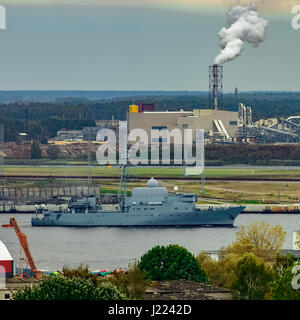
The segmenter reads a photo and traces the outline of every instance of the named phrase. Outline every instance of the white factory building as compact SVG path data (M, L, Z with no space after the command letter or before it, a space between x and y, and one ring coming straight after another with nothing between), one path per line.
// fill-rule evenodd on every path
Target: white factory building
M151 134L151 130L163 130L167 129L170 131L173 129L178 128L183 131L185 129L193 129L193 136L195 139L195 129L203 129L205 133L206 139L223 142L226 141L230 141L235 138L235 135L238 129L238 125L239 121L238 112L212 109L195 109L192 111L148 111L128 112L128 124L129 132L134 129L141 128L145 130L150 138Z

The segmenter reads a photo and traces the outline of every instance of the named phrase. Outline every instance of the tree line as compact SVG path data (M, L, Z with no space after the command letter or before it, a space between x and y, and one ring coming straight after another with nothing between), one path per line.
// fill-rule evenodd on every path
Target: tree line
M117 120L125 120L127 111L129 105L140 102L151 103L155 103L156 109L161 111L190 110L201 108L205 109L209 107L207 95L202 93L181 93L183 94L128 97L103 100L94 100L70 98L62 98L52 102L18 102L4 103L0 104L0 109L1 113L0 122L5 125L5 141L16 141L19 132L27 132L30 139L48 139L56 135L56 131L62 128L71 129L81 129L85 126L95 126L95 120L108 120L113 118ZM300 93L276 92L250 92L248 93L241 93L236 96L233 94L225 94L223 98L222 109L232 111L237 111L239 102L252 107L254 120L272 117L286 117L294 115L299 115L300 107Z
M281 250L285 241L286 233L280 225L273 226L264 222L256 222L246 227L244 225L236 234L236 238L229 246L220 248L219 253L219 259L215 260L204 251L200 252L196 257L185 248L175 244L164 246L156 246L151 249L125 271L117 269L104 278L91 273L88 268L81 265L77 268L71 269L65 266L59 274L44 277L37 285L20 289L13 295L13 299L18 300L104 300L143 299L150 281L170 281L184 279L193 282L212 285L219 288L226 288L231 291L233 299L244 300L300 300L300 290L299 275L300 265L296 257L290 254L282 254Z

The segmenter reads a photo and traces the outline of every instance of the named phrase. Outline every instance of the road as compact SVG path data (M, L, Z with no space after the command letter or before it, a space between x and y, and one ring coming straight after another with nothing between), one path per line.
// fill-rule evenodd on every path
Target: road
M225 176L227 177L206 177L205 180L210 181L233 181L256 182L300 182L300 178L294 178L262 177L257 176L249 177L231 177ZM87 175L74 175L70 176L56 175L4 175L1 179L33 179L31 180L40 179L57 179L80 180L87 180ZM155 176L155 179L160 180L172 180L201 181L201 177L177 177ZM107 176L95 175L90 178L96 180L120 180L120 177L116 176ZM128 176L126 180L147 180L151 178L151 176Z

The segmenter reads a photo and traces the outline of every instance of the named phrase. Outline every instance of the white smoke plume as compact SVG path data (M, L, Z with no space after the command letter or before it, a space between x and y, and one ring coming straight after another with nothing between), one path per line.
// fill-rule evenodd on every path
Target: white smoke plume
M235 6L226 13L227 17L227 21L229 26L228 28L222 28L219 33L220 39L220 45L222 49L219 55L215 59L214 64L222 64L226 62L230 61L234 59L241 54L242 50L244 46L244 42L247 42L256 46L260 43L264 41L266 28L268 25L268 21L261 17L259 15L255 6Z

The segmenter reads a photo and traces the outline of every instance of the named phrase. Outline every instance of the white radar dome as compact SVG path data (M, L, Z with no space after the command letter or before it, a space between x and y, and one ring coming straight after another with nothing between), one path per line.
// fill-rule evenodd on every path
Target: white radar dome
M152 177L151 179L147 181L147 187L153 188L154 187L158 187L158 183L157 180L156 180Z

